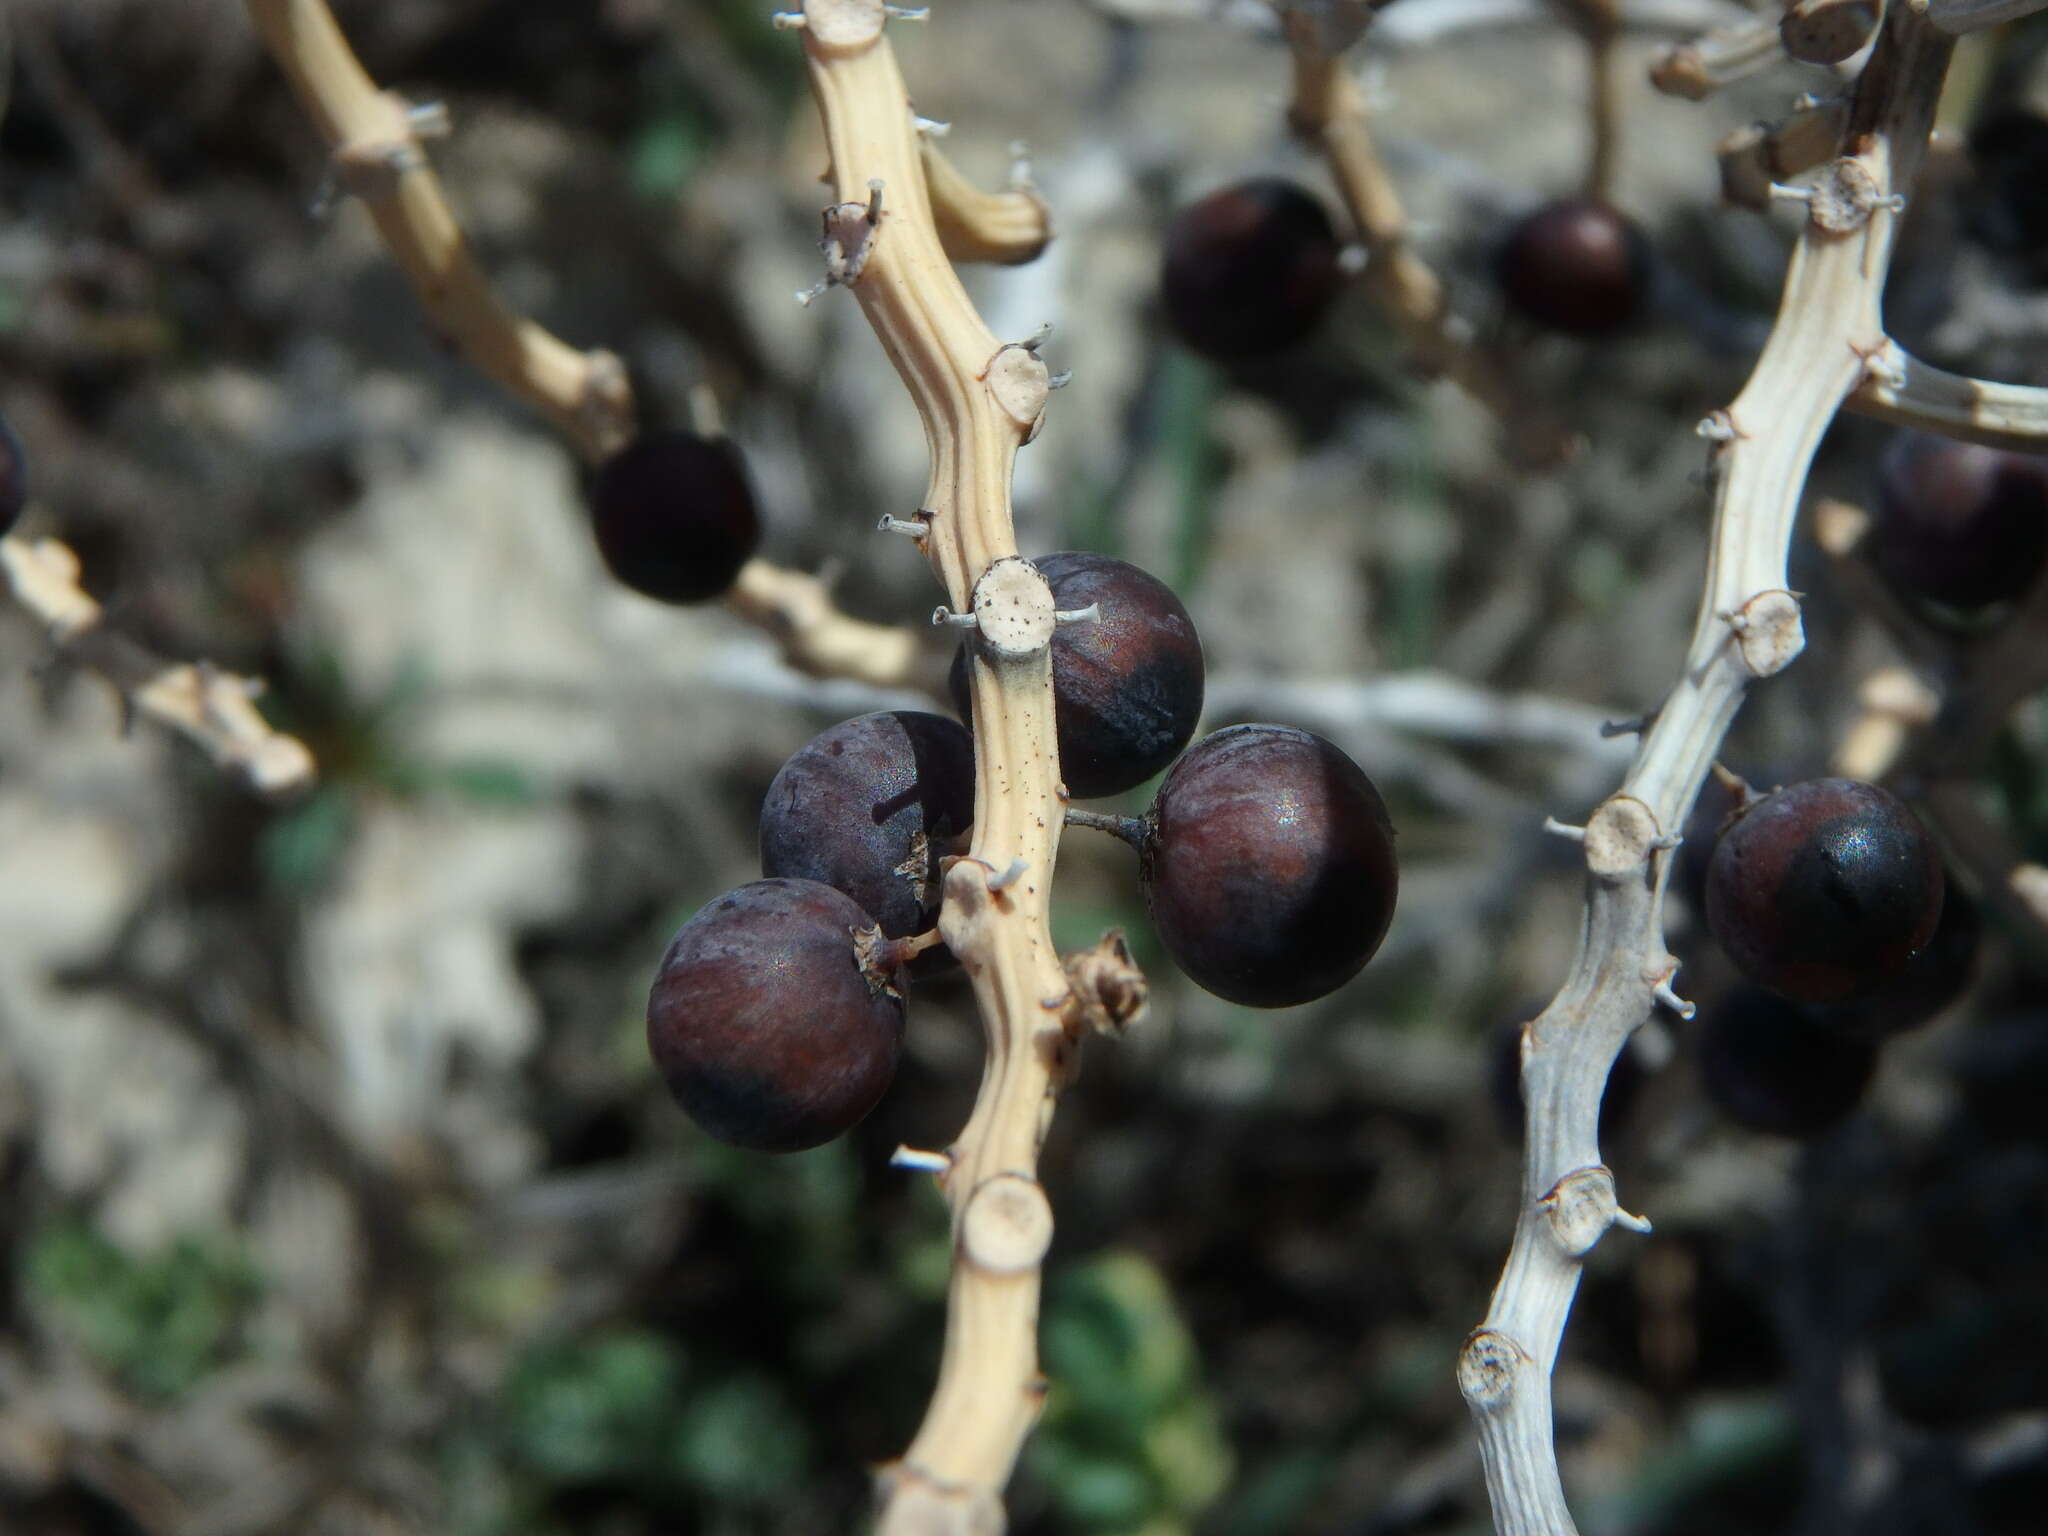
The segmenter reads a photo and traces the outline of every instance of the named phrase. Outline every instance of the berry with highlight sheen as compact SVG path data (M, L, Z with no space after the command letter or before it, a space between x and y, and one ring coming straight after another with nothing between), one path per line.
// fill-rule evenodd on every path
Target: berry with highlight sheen
M1186 207L1173 219L1165 238L1160 292L1170 328L1192 349L1222 362L1278 351L1304 340L1317 327L1341 289L1340 243L1324 204L1296 185L1281 178L1255 178L1220 189Z
M1751 1129L1792 1138L1815 1135L1841 1122L1857 1107L1874 1070L1877 1053L1874 1044L1833 1034L1807 1008L1754 985L1737 985L1706 1018L1699 1040L1700 1071L1708 1096L1735 1121Z
M2048 457L2014 453L1918 432L1901 432L1879 463L1877 508L1868 543L1874 564L1887 583L1900 593L1969 611L2025 596L2048 561Z
M1846 1002L1866 995L1903 970L1934 933L1942 909L1944 880L1939 851L1914 814L1886 790L1853 780L1820 778L1779 789L1749 805L1724 829L1709 865L1706 898L1707 924L1731 959L1750 979L1787 997L1810 1003Z
M1538 325L1584 338L1617 334L1634 323L1645 309L1650 292L1652 265L1648 243L1638 229L1612 207L1596 199L1574 198L1548 202L1512 226L1496 255L1495 271L1505 297L1515 311Z
M831 727L796 752L777 773L763 802L760 836L762 874L821 882L851 897L891 939L923 933L936 923L941 897L941 858L964 851L973 816L974 772L971 738L958 721L914 710L865 714Z
M1367 775L1333 743L1306 731L1276 725L1241 725L1211 734L1187 753L1166 778L1151 809L1141 840L1141 873L1148 909L1164 945L1191 979L1220 997L1249 1006L1279 1008L1324 996L1354 976L1378 949L1394 910L1399 882L1393 831L1383 801Z
M771 879L749 883L709 904L679 930L664 956L649 997L647 1024L652 1057L682 1109L706 1132L733 1145L764 1151L797 1151L822 1144L856 1125L878 1101L895 1075L905 1018L900 975L889 968L886 953L858 939L874 925L857 903L829 886L806 880Z
M595 540L608 567L620 582L646 596L675 605L704 602L723 594L759 546L760 526L753 495L739 451L730 441L674 430L641 435L598 467L588 490Z
M1062 779L1073 798L1098 798L1130 790L1165 769L1189 742L1200 719L1206 677L1200 641L1186 609L1167 585L1135 565L1091 552L1061 552L1032 561L1046 579L1060 611L1099 608L1098 618L1059 625L1051 643L1057 741ZM972 718L966 645L955 656L949 681L954 701L963 718Z

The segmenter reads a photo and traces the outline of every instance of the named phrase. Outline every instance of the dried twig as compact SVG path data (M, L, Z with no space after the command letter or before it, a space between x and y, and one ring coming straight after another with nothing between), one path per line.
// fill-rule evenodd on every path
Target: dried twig
M162 659L136 642L104 628L102 607L79 585L80 565L74 552L59 540L0 537L0 562L17 600L42 623L60 658L99 673L118 691L126 708L189 738L263 794L283 794L306 786L316 773L312 754L298 738L272 730L252 702L262 691L262 682L200 663Z
M1698 101L1781 60L1783 56L1778 20L1773 16L1760 16L1745 23L1712 31L1698 38L1674 46L1651 67L1650 82L1661 92Z
M1524 463L1546 465L1568 457L1577 439L1562 424L1532 404L1497 358L1479 345L1449 307L1443 283L1413 249L1405 210L1368 130L1364 97L1308 11L1289 5L1281 15L1293 61L1293 91L1288 116L1295 131L1324 154L1367 257L1363 279L1393 319L1412 361L1425 372L1447 376L1488 409L1507 431L1513 457Z
M1801 490L1819 439L1884 342L1879 300L1898 218L1894 189L1908 184L1925 146L1951 45L1926 21L1925 0L1893 0L1880 42L1857 87L1847 134L1852 154L1836 162L1814 196L1788 271L1776 325L1747 384L1732 405L1705 421L1716 488L1715 524L1705 592L1682 678L1656 716L1621 787L1578 830L1589 868L1585 924L1572 970L1558 996L1523 1033L1523 1093L1528 1115L1522 1205L1512 1248L1486 1318L1461 1350L1458 1382L1477 1420L1496 1526L1503 1536L1560 1536L1574 1530L1557 1472L1550 1407L1550 1377L1584 1258L1610 1225L1648 1226L1622 1211L1597 1145L1597 1109L1606 1078L1622 1045L1656 1005L1689 1011L1669 983L1678 963L1662 940L1661 896L1678 830L1750 682L1783 670L1804 646L1799 600L1788 588L1784 564Z
M1087 1018L1053 948L1047 909L1064 804L1054 741L1049 647L1055 608L1045 579L1015 555L1009 495L1014 454L1035 433L1047 398L1048 376L1034 341L1002 345L976 313L938 241L910 99L885 36L882 0L809 0L782 24L800 28L840 200L826 215L827 282L851 289L917 405L932 451L924 545L956 614L974 617L980 633L971 670L977 799L970 852L947 870L940 931L971 977L989 1048L980 1093L966 1128L944 1153L911 1154L910 1166L933 1169L952 1209L955 1251L941 1373L923 1425L902 1460L882 1472L882 1531L897 1536L1000 1531L1001 1492L1043 1400L1035 1333L1042 1257L1052 1234L1052 1211L1034 1172L1054 1095L1069 1074Z
M577 350L503 304L472 255L421 146L424 134L446 131L445 115L379 90L362 68L324 0L248 0L248 9L301 102L333 150L333 174L362 203L432 319L470 364L554 424L594 463L626 444L636 430L634 397L624 367L613 353ZM733 612L773 635L791 666L812 675L843 675L885 685L901 685L912 678L916 643L911 635L850 619L833 608L822 581L757 559L745 566L726 602ZM958 224L990 250L1010 249L1029 235L1035 207L1039 245L1050 236L1041 209L1028 191L983 196L953 172L964 200Z

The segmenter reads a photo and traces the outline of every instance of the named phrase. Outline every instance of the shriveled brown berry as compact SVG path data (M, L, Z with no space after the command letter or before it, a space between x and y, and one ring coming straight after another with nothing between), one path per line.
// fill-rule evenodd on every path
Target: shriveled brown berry
M760 526L753 495L739 451L729 440L678 431L645 433L603 462L588 488L593 529L600 553L617 580L648 597L675 604L703 603L724 593L759 545Z
M1320 998L1356 975L1379 947L1394 910L1399 883L1393 831L1384 803L1366 773L1334 744L1307 731L1276 725L1240 725L1210 735L1188 752L1166 777L1151 809L1141 843L1141 875L1149 912L1165 946L1189 977L1218 996L1253 1007L1281 1007Z
M1132 789L1166 768L1188 743L1200 719L1206 681L1202 651L1192 620L1171 588L1137 566L1094 552L1065 552L1033 558L1061 611L1099 610L1095 619L1061 625L1054 633L1051 650L1055 697L1055 722L1062 780L1073 798L1099 798ZM955 655L949 681L955 704L964 718L972 717L966 644Z
M1834 1004L1866 995L1900 972L1932 935L1941 914L1944 879L1939 851L1915 815L1892 795L1876 786L1848 779L1820 779L1781 788L1749 805L1723 830L1709 866L1706 899L1708 925L1737 967L1758 984L1802 1002Z
M1652 279L1650 245L1637 228L1610 205L1594 199L1576 198L1548 202L1512 226L1496 255L1495 272L1506 299L1513 309L1537 325L1583 337L1609 336L1634 324L1646 310Z
M650 1053L679 1104L706 1132L735 1145L763 1151L796 1151L822 1144L857 1124L883 1095L895 1073L905 1019L900 978L867 913L837 889L808 880L770 879L749 883L707 905L675 934L650 991L647 1022Z
M1167 321L1183 342L1197 351L1223 362L1278 351L1302 341L1315 329L1341 289L1340 244L1324 205L1293 182L1264 176L1224 187L1177 213L1164 238L1161 289Z

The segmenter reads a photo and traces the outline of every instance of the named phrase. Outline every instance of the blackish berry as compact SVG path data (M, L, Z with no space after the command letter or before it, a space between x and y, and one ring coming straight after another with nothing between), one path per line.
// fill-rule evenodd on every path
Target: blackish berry
M1166 318L1178 337L1194 351L1225 361L1277 351L1302 341L1315 329L1341 289L1340 244L1324 204L1293 183L1280 178L1255 178L1218 190L1179 211L1164 237L1161 289Z
M1059 610L1100 609L1096 619L1063 624L1055 630L1051 648L1055 695L1055 720L1061 775L1070 796L1083 799L1115 795L1135 787L1166 768L1191 739L1202 711L1205 675L1200 642L1188 613L1169 587L1142 569L1111 557L1087 552L1065 552L1037 558L1032 562L1048 582ZM966 645L955 656L949 680L954 701L963 718L972 718Z
M1141 844L1141 875L1150 915L1167 950L1192 980L1224 999L1255 1007L1289 1006L1324 996L1356 974L1378 949L1394 909L1399 881L1392 828L1381 796L1363 771L1333 743L1306 731L1275 725L1240 725L1215 733L1192 748L1166 777L1151 809Z
M874 932L870 918L853 900L828 886L805 880L769 879L745 885L709 904L679 930L662 960L648 1003L648 1040L655 1063L682 1108L703 1130L731 1144L763 1151L795 1151L819 1145L844 1132L866 1115L887 1088L896 1070L904 1022L901 977L858 936Z
M1944 881L1939 851L1914 814L1883 788L1847 779L1820 779L1781 788L1749 805L1724 829L1710 862L1706 900L1708 926L1736 966L1753 981L1793 999L1812 1003L1839 1003L1867 995L1899 972L1932 936L1941 913Z
M598 550L617 580L648 597L675 604L701 603L724 593L759 544L760 526L751 488L739 452L730 441L673 430L642 435L599 466L588 494Z
M1505 297L1514 310L1535 324L1581 337L1606 336L1630 327L1645 310L1653 278L1649 244L1637 228L1609 205L1596 200L1577 198L1549 202L1521 219L1510 230L1497 253L1495 271Z
M1809 1137L1837 1125L1857 1107L1874 1070L1876 1046L1830 1032L1808 1009L1754 985L1739 985L1728 993L1707 1017L1699 1039L1699 1062L1706 1093L1727 1115L1748 1128L1782 1136Z
M762 806L760 839L763 875L815 881L834 887L855 901L891 939L927 932L936 923L941 897L941 858L964 851L973 816L974 768L971 737L957 721L930 713L899 711L867 714L830 727L794 754L775 775ZM944 956L933 949L919 960Z
M1983 925L1981 909L1953 879L1946 879L1940 919L1931 937L1898 974L1863 1001L1820 1010L1821 1022L1836 1032L1875 1042L1922 1026L1960 999L1974 978Z
M2028 111L2003 111L1981 121L1969 132L1968 147L1976 182L1966 199L1966 220L1972 235L1993 251L2016 259L2035 282L2048 278L2048 119Z
M1868 546L1878 571L1898 593L1968 610L2018 598L2030 590L2048 559L2048 458L2019 454L1916 432L1902 432L1880 460L1877 506Z
M28 491L28 474L26 450L20 439L4 418L0 418L0 536L9 532L18 520L26 504Z

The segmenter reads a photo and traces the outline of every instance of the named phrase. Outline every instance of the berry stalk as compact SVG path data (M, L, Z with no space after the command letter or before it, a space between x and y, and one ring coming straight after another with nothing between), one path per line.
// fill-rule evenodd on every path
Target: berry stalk
M1897 222L1896 189L1908 185L1926 144L1950 49L1919 2L1892 5L1881 40L1856 89L1842 158L1822 170L1787 275L1777 321L1749 381L1733 403L1703 423L1717 495L1707 581L1682 679L1655 718L1621 787L1578 829L1589 867L1585 926L1571 973L1555 1000L1524 1030L1522 1056L1527 1127L1521 1212L1510 1254L1485 1319L1460 1352L1459 1383L1477 1421L1497 1530L1505 1536L1555 1536L1575 1530L1557 1474L1550 1403L1550 1377L1585 1255L1615 1222L1641 1231L1648 1224L1622 1211L1597 1144L1597 1109L1608 1074L1628 1037L1658 1004L1689 1012L1669 983L1677 964L1662 941L1661 900L1675 837L1750 683L1788 666L1803 645L1798 598L1789 591L1784 562L1800 497L1819 437L1886 347L1879 302Z
M882 1473L882 1532L964 1533L1002 1528L1001 1491L1043 1402L1035 1335L1042 1255L1051 1235L1051 1210L1034 1173L1054 1094L1064 1082L1076 1049L1070 987L1052 943L1047 905L1064 804L1056 750L1050 649L1054 604L1044 578L1015 557L1009 490L1015 451L1036 432L1049 384L1034 343L1002 345L983 323L954 273L935 225L914 116L888 40L882 0L810 0L785 22L800 28L840 203L825 213L827 284L851 289L917 406L932 454L923 544L957 617L972 615L979 634L969 666L976 770L975 819L968 853L946 873L939 931L972 978L989 1048L976 1107L937 1175L952 1210L955 1250L941 1372L925 1421L903 1459Z

